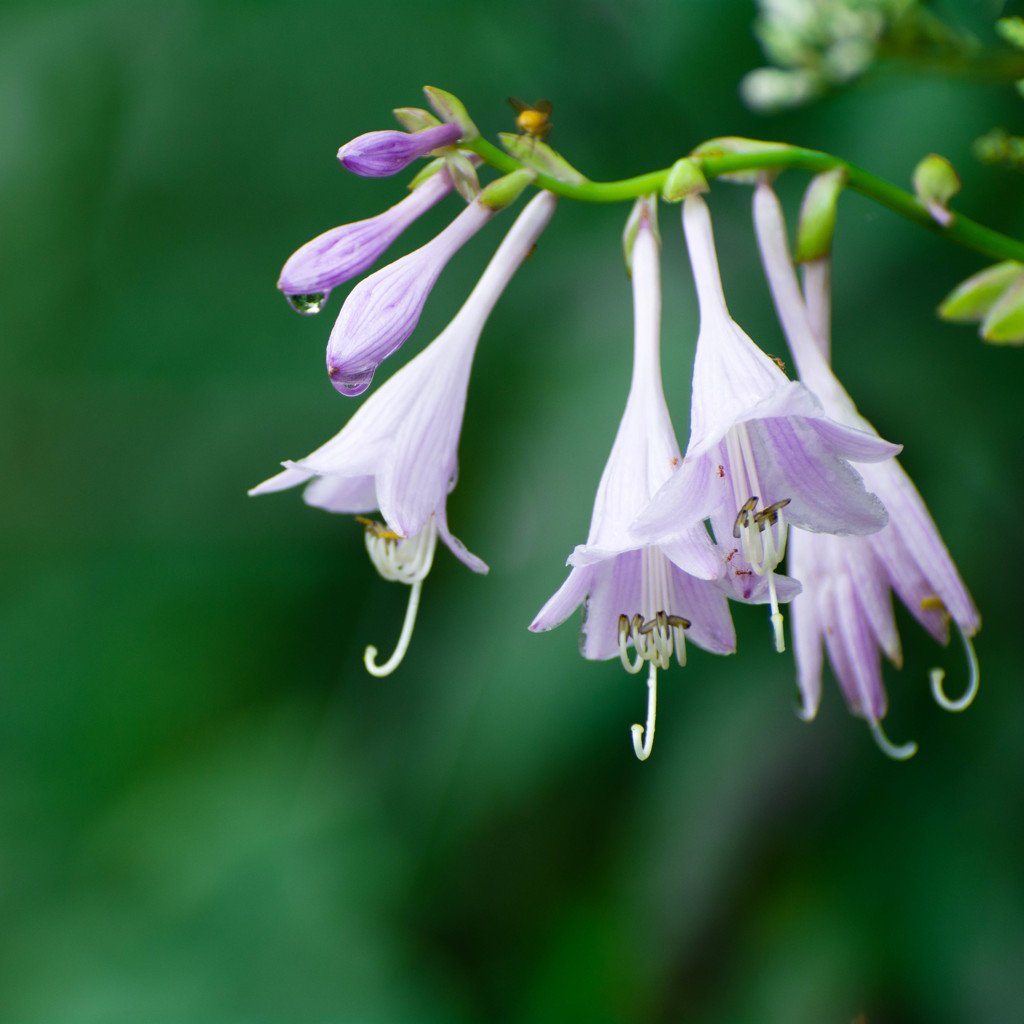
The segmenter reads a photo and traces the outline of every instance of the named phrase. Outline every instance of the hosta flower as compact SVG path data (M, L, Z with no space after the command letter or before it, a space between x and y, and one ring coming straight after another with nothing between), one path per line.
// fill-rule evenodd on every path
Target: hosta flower
M375 177L392 175L402 170L418 158L426 156L436 149L452 145L461 138L462 130L455 124L442 124L411 133L394 130L376 131L359 136L341 147L337 155L340 162L349 170L358 175Z
M442 169L424 181L400 202L377 216L331 229L305 244L290 257L282 269L278 286L297 310L306 314L319 312L333 288L364 272L378 259L406 228L452 190L452 182L446 170Z
M506 284L533 246L554 210L555 196L541 192L524 210L498 249L476 287L451 323L428 347L393 376L363 404L338 435L302 460L284 463L285 470L249 492L257 495L309 482L303 497L309 504L339 513L363 514L380 509L384 524L363 520L367 527L367 545L372 561L384 577L411 584L410 598L398 648L383 667L376 664L376 648L367 648L365 662L372 674L385 675L399 664L410 639L423 579L429 570L438 536L472 570L484 573L488 567L449 533L445 502L457 478L457 450L473 356L483 325Z
M338 316L328 343L326 361L331 382L340 393L354 397L367 389L378 365L401 346L415 329L430 291L449 260L480 228L517 196L533 176L531 172L519 171L492 182L440 234L420 248L365 278L349 294Z
M700 327L692 382L691 433L685 458L634 525L637 533L647 538L664 537L709 519L718 544L728 550L726 570L764 577L768 588L776 650L783 651L784 643L775 572L784 555L789 525L816 532L863 535L880 530L887 518L881 502L869 492L851 463L889 459L899 448L870 433L843 425L828 417L818 400L803 384L792 381L751 340L731 318L723 295L707 205L698 194L684 201L683 222L700 304ZM701 572L684 548L676 563L686 571Z
M725 594L717 584L682 571L670 559L683 555L705 577L715 576L719 559L703 527L695 527L665 544L645 543L630 532L630 524L654 494L679 469L680 455L662 390L660 366L660 312L659 247L654 228L654 199L642 199L637 203L640 221L633 249L633 280L635 335L633 375L625 412L599 485L587 542L577 547L567 561L573 567L566 581L544 606L529 627L534 632L554 628L585 602L581 652L589 660L620 656L626 670L635 674L648 664L648 713L646 726L632 726L634 752L642 761L650 755L655 725L657 669L668 667L672 655L684 665L686 638L708 650L725 654L735 650L735 636Z
M979 673L971 639L980 626L980 616L915 486L895 458L862 467L865 482L886 505L889 523L877 533L864 537L794 536L790 552L789 572L801 579L805 590L792 606L795 654L805 719L814 718L820 699L823 643L851 710L867 720L881 748L894 757L910 757L917 745L893 746L879 724L886 711L886 696L882 681L881 653L900 666L902 653L892 609L891 589L938 642L947 643L950 617L959 629L969 658L970 678L965 695L954 702L944 694L942 669L933 670L931 678L935 699L948 710L963 710L977 692ZM760 184L755 194L755 221L762 257L778 314L802 379L817 392L830 416L844 424L874 433L828 366L828 317L809 318L807 310L828 310L828 277L819 267L806 277L806 301L801 295L789 251L783 214L778 199L767 185Z

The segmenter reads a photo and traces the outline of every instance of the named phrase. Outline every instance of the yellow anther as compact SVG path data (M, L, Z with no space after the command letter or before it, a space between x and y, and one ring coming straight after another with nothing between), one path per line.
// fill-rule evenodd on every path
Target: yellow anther
M366 529L368 533L372 534L376 537L385 540L404 540L402 536L387 528L385 524L367 518L362 516L355 516L356 521Z

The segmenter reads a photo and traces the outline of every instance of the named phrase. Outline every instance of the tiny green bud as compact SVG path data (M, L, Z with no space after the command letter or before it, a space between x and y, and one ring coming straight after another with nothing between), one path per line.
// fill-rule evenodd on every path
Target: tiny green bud
M1013 283L1024 278L1024 265L1014 261L1004 261L984 269L960 283L943 301L938 308L938 315L945 320L959 322L982 321L988 316L991 309Z
M774 153L787 151L794 148L784 144L767 142L739 137L719 137L700 143L689 156L706 160L733 155L747 155L768 152ZM745 184L756 184L761 176L766 173L776 174L776 170L770 171L755 169L723 173L715 176L719 179Z
M657 217L657 198L655 194L637 197L626 223L623 234L623 248L627 274L632 277L632 259L634 245L642 224L647 223L653 232L655 238L660 246L661 240Z
M1024 276L1021 276L1003 292L1002 296L995 302L982 324L980 333L983 339L990 342L1002 344L1024 344Z
M413 133L428 128L437 126L441 123L433 114L421 108L397 108L393 110L394 116L407 131Z
M465 107L455 96L445 91L427 85L423 90L430 105L440 118L445 122L458 125L461 130L461 141L468 142L479 137L479 131L469 117Z
M709 186L700 166L699 161L692 158L681 158L675 162L669 172L662 190L662 198L668 202L680 202L689 196L709 191Z
M996 22L996 30L1002 38L1017 48L1024 49L1024 19L1018 16L999 18Z
M845 186L847 175L845 168L835 167L814 177L805 193L800 211L796 237L795 260L799 262L808 262L825 258L830 254L835 225L837 200L841 189Z
M539 139L529 136L512 133L499 133L499 139L504 149L518 161L538 172L563 182L579 185L587 184L588 179L548 145Z
M923 205L937 222L944 227L949 226L954 216L948 209L948 202L961 188L960 179L948 160L935 154L931 154L919 162L913 173L913 186L919 202Z
M501 210L508 206L518 198L522 191L536 179L537 175L535 171L528 169L520 169L497 179L491 182L482 190L477 198L480 203L496 210Z

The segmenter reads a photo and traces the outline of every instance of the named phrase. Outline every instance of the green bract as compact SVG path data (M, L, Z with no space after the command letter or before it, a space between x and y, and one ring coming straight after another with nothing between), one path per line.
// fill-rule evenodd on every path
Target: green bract
M796 262L808 262L826 257L830 254L835 226L837 200L839 193L846 183L847 175L844 168L838 167L814 177L806 192L801 207L797 230L795 258Z
M996 302L1013 283L1024 275L1024 265L1015 261L1005 261L989 267L962 282L939 304L938 313L943 319L959 322L979 322L985 319Z

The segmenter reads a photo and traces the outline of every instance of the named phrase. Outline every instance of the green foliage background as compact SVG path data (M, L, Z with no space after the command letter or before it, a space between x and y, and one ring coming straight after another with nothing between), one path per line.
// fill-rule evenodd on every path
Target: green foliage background
M947 155L964 177L957 208L1019 237L1024 233L1021 178L971 161L970 141L996 123L1020 133L1022 106L1011 88L887 69L804 111L764 119L741 107L736 82L762 60L749 30L753 7L735 0L386 3L167 0L164 4L6 2L0 8L0 567L0 1019L17 1024L305 1022L848 1022L862 1010L871 1024L1017 1021L1024 1010L1024 927L1020 577L1022 358L932 316L945 292L985 262L850 194L841 200L836 257L835 364L862 409L903 454L983 612L981 695L969 713L948 716L929 699L927 668L946 663L953 693L966 674L958 648L941 651L901 612L906 667L890 673L890 736L922 747L909 764L886 761L828 679L818 722L797 720L792 660L772 654L763 609L736 609L741 653L724 660L691 649L689 666L665 676L653 759L636 763L627 727L643 715L643 683L577 656L574 624L534 637L525 625L564 577L564 557L581 539L629 384L631 309L618 241L627 209L563 205L486 329L471 386L451 527L492 569L480 579L439 550L409 658L391 679L371 680L360 667L365 643L391 648L406 594L375 576L352 521L304 507L297 492L253 500L244 491L337 431L355 407L329 388L321 355L343 288L320 318L296 318L273 288L282 261L308 237L396 202L403 183L347 176L333 154L351 136L390 124L390 107L419 104L423 83L455 91L487 134L512 127L505 95L554 100L554 145L595 180L662 168L710 135L746 134L827 149L902 184L926 152ZM785 355L752 244L748 190L719 184L710 195L733 313L768 352ZM685 438L696 309L675 209L665 208L665 382L677 430ZM410 344L379 371L382 380L451 318L497 241L499 224L455 257ZM397 243L399 254L431 237L456 210L451 200ZM986 38L995 4L946 8ZM806 178L791 171L780 184L791 211Z

